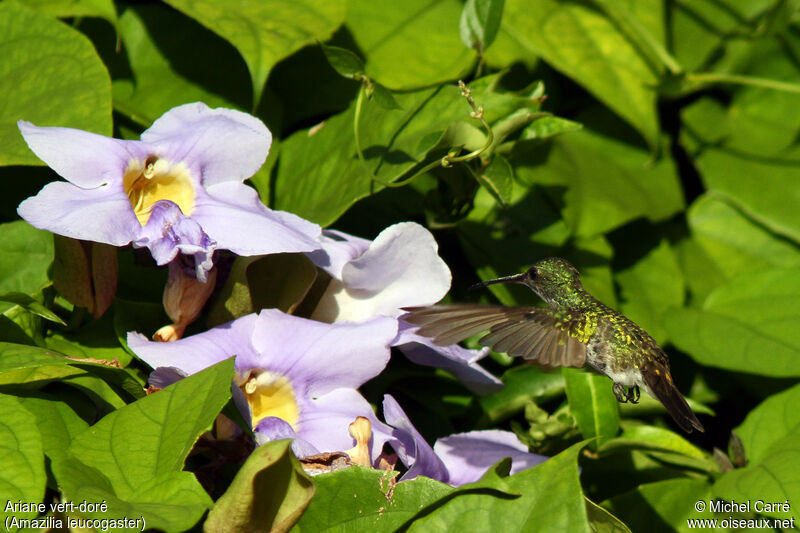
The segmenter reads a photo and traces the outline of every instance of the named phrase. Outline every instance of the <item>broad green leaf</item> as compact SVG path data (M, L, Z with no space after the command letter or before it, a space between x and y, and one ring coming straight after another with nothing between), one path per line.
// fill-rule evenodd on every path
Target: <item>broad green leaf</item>
M52 234L34 228L24 221L16 221L0 225L0 233L3 237L0 241L0 293L19 292L31 294L37 291L48 282L48 269L52 261L53 253L53 239ZM4 311L13 306L5 303L0 303L0 311Z
M459 36L459 19L462 5L456 0L408 0L404 2L394 2L390 0L355 0L348 3L346 24L359 48L365 54L367 74L382 84L392 89L407 89L432 85L455 79L468 69L472 61L472 55L469 50L464 48Z
M152 122L173 107L195 101L202 101L211 107L246 108L252 98L249 77L246 66L234 48L219 37L197 24L191 22L176 11L158 5L130 5L119 19L120 37L127 53L130 76L115 77L112 85L115 109L143 127L149 127Z
M122 497L116 492L114 484L103 472L85 464L72 456L53 462L53 470L66 501L80 502L85 501L98 505L102 502L106 503L105 511L101 509L84 512L78 510L67 514L76 518L109 519L129 518L127 531L141 531L147 529L162 530L168 533L178 533L190 529L214 503L191 472L167 471L155 473L145 481L135 490Z
M75 459L105 475L118 498L124 499L137 493L158 475L182 470L185 459L198 437L207 430L230 397L233 362L231 358L176 383L156 393L143 398L108 415L73 440L69 452Z
M800 418L797 411L797 403L800 398L800 384L768 398L751 411L743 423L733 431L742 439L748 466L725 473L714 486L714 494L729 500L743 501L783 502L789 500L791 507L791 513L765 509L762 514L780 518L794 517L800 521L800 512L791 505L800 495Z
M545 185L562 185L567 187L563 217L573 233L580 236L589 236L605 233L632 220L642 217L655 221L667 219L683 208L683 197L676 169L672 160L664 158L653 164L647 151L608 137L584 130L553 138L549 143L531 146L520 142L511 158L518 174Z
M568 531L572 532L591 531L585 505L585 501L578 474L577 457L585 443L579 443L537 466L503 479L505 485L521 495L513 499L502 493L495 495L480 491L473 493L466 491L438 506L431 512L416 519L409 528L409 532L426 531Z
M687 215L692 240L680 244L680 252L687 274L686 278L693 291L703 298L713 289L738 275L772 268L800 266L800 247L764 228L719 195L706 194L697 199L689 209Z
M492 44L497 35L503 15L504 0L467 0L462 11L460 22L460 34L462 42L468 47L476 50L481 53Z
M791 434L800 427L800 411L797 407L800 403L800 385L796 385L780 393L770 396L749 413L743 423L733 431L740 437L745 449L746 459L751 463L758 463L769 458L770 447L785 437Z
M39 302L27 294L19 292L8 292L10 293L0 294L0 302L11 303L20 307L31 313L56 323L66 326L63 320L49 309Z
M799 376L800 370L800 268L761 271L740 276L714 290L706 300L702 309L672 308L664 314L664 325L673 344L690 355L701 364L732 370L768 376Z
M764 458L759 461L753 461L745 467L727 472L716 481L712 490L715 496L728 500L739 502L749 501L754 503L758 501L765 502L790 503L788 512L781 507L765 508L758 509L760 514L783 519L793 518L800 521L800 511L792 504L800 498L800 426L796 426L764 451Z
M672 52L687 71L695 71L709 63L713 56L714 52L743 38L757 30L757 23L753 20L759 12L775 4L774 0L750 0L746 2L734 1L694 0L690 2L670 2L664 5L669 12L667 16ZM717 56L725 56L719 52Z
M667 308L681 306L684 300L685 286L682 272L668 241L664 240L645 256L629 268L616 274L616 279L621 289L621 312L646 330L661 344L666 340L666 332L661 323L661 316Z
M170 5L197 21L233 44L243 57L251 74L255 108L260 100L266 79L276 63L304 46L319 40L326 40L344 20L346 9L345 3L340 0L302 0L291 2L276 0L264 0L257 2L238 0L221 3L211 0L166 0Z
M586 510L591 529L593 533L631 533L631 530L618 518L605 509L586 498Z
M605 443L599 452L604 453L622 447L634 447L644 449L659 449L676 453L699 459L707 459L707 454L673 431L654 426L644 425L637 425L625 429L619 437Z
M395 531L428 505L450 493L454 489L442 483L425 477L419 477L409 481L396 482L395 477L398 473L354 466L314 477L317 490L313 500L293 531L305 532L383 531Z
M298 520L311 501L315 491L315 486L291 451L291 440L280 440L270 442L256 448L239 471L228 489L216 503L204 524L203 529L204 533L253 532L260 531L281 532L288 531Z
M736 90L728 107L724 108L709 98L699 100L684 110L682 117L686 125L683 130L682 141L692 152L704 183L709 190L720 192L727 196L749 216L771 230L800 243L800 213L792 207L797 193L796 178L800 169L800 150L796 142L796 133L800 125L800 94L761 87L745 87ZM785 43L781 44L775 40L756 41L749 47L738 74L778 79L787 82L800 83L800 76L792 53L787 53L787 49L800 45L800 39L788 34ZM769 187L764 187L764 176L769 176Z
M644 484L631 491L615 496L603 503L603 506L610 510L630 527L632 531L676 531L683 532L691 530L687 524L687 518L704 519L716 518L713 512L697 512L694 505L700 500L707 506L711 497L711 485L706 479L678 478ZM727 517L720 514L719 519Z
M42 440L34 416L24 408L20 400L13 396L0 394L0 492L3 496L3 502L0 508L0 520L5 525L6 516L14 516L21 518L33 518L38 512L15 512L11 510L6 511L6 506L10 503L24 502L37 505L44 497L46 478Z
M376 105L365 105L361 114L360 144L367 164L363 165L357 156L353 130L353 107L310 131L300 131L289 137L281 146L282 151L274 187L274 208L289 211L325 226L333 222L356 201L382 189L381 183L390 183L416 168L423 162L431 162L430 151L450 142L459 126L472 121L469 107L455 85L395 95L401 109L389 109ZM493 92L487 87L492 79L482 79L475 82L474 98L478 104L486 108L486 120L492 123L522 108L538 109L539 102L530 98ZM437 156L442 157L445 151L437 149Z
M89 425L64 401L52 397L40 397L31 396L18 399L23 407L34 415L36 423L41 435L44 453L53 461L61 459L67 455L67 450L73 438L78 434L86 430Z
M493 425L515 414L523 409L526 404L534 400L538 403L545 402L564 393L564 379L562 374L557 372L546 372L531 365L525 365L507 370L501 377L504 385L502 389L496 393L479 396L477 399L484 413L486 426Z
M0 54L0 94L4 95L3 109L0 113L0 165L39 165L43 164L26 145L17 127L17 121L23 119L40 126L67 126L109 135L111 131L111 100L109 75L90 41L82 34L59 21L15 2L0 3L0 47L14 52Z
M515 38L526 51L540 57L584 87L638 130L653 149L658 145L658 121L656 113L656 94L654 89L658 82L657 72L619 29L617 25L600 11L587 3L550 0L507 0L503 30ZM656 2L647 2L659 14L662 8Z
M535 120L521 132L520 140L546 139L561 134L579 130L583 127L580 123L566 119L554 116L545 116Z
M324 53L326 58L330 64L341 76L352 79L357 79L357 74L363 74L364 70L364 64L359 56L347 49L339 47L326 45L322 43L320 45Z
M570 412L575 419L584 438L589 439L600 438L588 444L594 449L616 436L619 428L619 412L618 401L611 389L611 384L606 377L595 373L573 368L562 368L565 383L567 398L569 402Z
M116 28L117 26L117 14L113 0L26 0L26 5L37 10L52 16L59 17L98 17L106 19Z

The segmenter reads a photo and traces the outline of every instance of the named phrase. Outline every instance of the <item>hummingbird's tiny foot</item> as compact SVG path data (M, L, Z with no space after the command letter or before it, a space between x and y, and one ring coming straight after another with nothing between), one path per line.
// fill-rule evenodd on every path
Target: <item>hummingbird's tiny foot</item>
M638 404L640 399L640 390L638 385L635 385L629 389L629 398L628 396L629 401L633 404Z
M627 403L629 399L629 393L625 389L623 385L619 383L614 383L612 389L617 399L621 403Z

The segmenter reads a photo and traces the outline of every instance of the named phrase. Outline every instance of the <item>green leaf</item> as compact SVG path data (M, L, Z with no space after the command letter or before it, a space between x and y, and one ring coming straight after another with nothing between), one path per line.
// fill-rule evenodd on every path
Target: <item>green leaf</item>
M489 192L501 206L506 206L511 199L513 186L513 170L510 164L506 158L500 155L495 155L489 165L474 175L478 180Z
M688 531L687 518L715 518L711 512L700 513L695 510L695 505L699 500L708 505L711 494L711 485L706 479L679 478L643 484L631 491L613 497L602 504L627 524L634 531ZM724 518L728 515L720 515L719 518Z
M335 46L331 46L320 42L320 45L330 65L342 76L351 79L357 80L359 75L364 73L364 63L362 59L354 53L347 49Z
M457 496L436 507L433 511L418 518L412 524L408 531L490 531L499 528L520 531L591 531L587 514L585 500L578 475L577 456L585 443L579 443L537 466L503 479L504 483L521 496L512 499L503 493L487 494L483 491L467 492L469 485L461 486L462 492Z
M595 450L602 444L615 436L619 429L619 412L618 401L612 391L609 380L605 376L573 368L563 368L562 373L565 381L566 391L571 413L575 419L584 438L589 439L600 437L589 445Z
M201 434L208 429L229 398L233 369L233 357L109 414L73 439L68 456L54 464L54 472L67 500L108 501L107 513L84 513L91 517L144 517L147 527L169 531L183 531L197 522L212 502L193 474L182 471L186 457Z
M35 229L26 222L22 221L0 224L0 233L4 236L0 241L0 293L21 292L27 294L33 294L49 282L48 271L53 255L53 238L51 233ZM0 311L4 311L13 306L0 303Z
M497 35L503 15L504 0L467 0L462 11L460 22L460 34L462 42L468 47L477 50L481 53L492 44Z
M309 507L300 519L294 531L304 532L375 531L395 531L428 505L454 490L448 485L423 477L397 483L394 478L398 473L353 466L314 477L317 492Z
M67 450L73 438L88 428L88 424L64 401L49 396L39 397L30 396L19 398L20 403L25 409L33 414L42 438L43 452L53 461L64 458L67 454Z
M392 92L381 84L374 81L373 80L372 85L373 90L370 99L380 106L388 110L403 109L394 97Z
M231 532L251 532L260 531L281 532L288 531L299 519L303 512L308 506L315 491L315 486L291 451L291 440L279 440L269 442L256 448L238 472L229 488L216 503L204 524L203 529L204 533Z
M505 10L503 30L516 40L529 54L540 56L555 68L579 83L638 130L651 147L656 148L659 128L656 112L656 95L654 88L658 82L658 73L648 63L646 57L632 44L615 23L589 4L580 2L560 2L556 0L507 0ZM648 6L660 17L662 9L657 2L647 2Z
M673 431L654 426L644 425L637 425L625 429L620 436L605 443L599 452L604 453L620 448L655 449L672 452L702 460L707 459L707 454Z
M42 439L32 414L26 410L17 397L0 394L0 492L3 496L4 501L0 510L0 519L5 526L6 517L31 518L37 515L37 512L16 512L6 509L7 504L21 502L37 504L43 500L46 480Z
M116 9L112 0L26 0L27 7L32 8L55 17L100 17L109 21L117 29L117 14Z
M198 437L207 430L230 397L230 388L233 372L233 357L174 384L156 393L143 398L112 413L75 438L69 450L74 457L90 467L95 468L108 478L118 496L124 498L160 473L181 470L185 459ZM135 441L136 447L130 446Z
M382 189L381 183L391 183L425 162L431 162L430 152L435 149L439 158L448 146L439 146L440 139L450 140L445 133L470 120L468 106L455 86L444 86L395 95L401 109L389 109L376 105L364 106L361 115L360 144L366 160L366 166L357 158L353 132L354 108L335 116L311 132L299 131L288 138L283 144L274 187L274 208L289 211L325 226L333 222L356 201ZM486 109L486 118L491 123L520 109L538 107L538 101L509 94L494 93L487 86L492 79L481 79L474 82L474 99ZM306 176L300 181L296 176Z
M246 108L253 96L247 67L235 49L221 38L197 24L191 22L178 12L160 5L129 5L119 20L120 38L127 53L129 76L115 77L112 84L115 110L125 115L141 126L146 127L171 108L188 102L201 101L212 107Z
M676 169L671 159L663 159L648 166L651 156L646 151L623 142L585 130L554 138L548 144L532 146L521 142L510 159L518 174L542 184L555 184L567 186L563 216L574 235L589 236L605 233L641 216L655 222L666 219L683 209L683 197ZM530 162L536 164L527 168Z
M538 405L564 393L564 379L561 373L547 372L530 365L525 365L507 370L502 376L503 388L496 393L479 396L477 399L486 417L486 425L493 425L512 416L523 409L526 405L534 399Z
M682 350L688 353L699 363L716 367L768 376L800 376L800 276L800 268L761 271L741 276L714 290L706 300L702 309L674 308L664 314L664 325L673 343Z
M666 332L661 322L661 316L668 308L681 306L684 300L685 290L683 274L669 243L663 239L659 245L629 268L618 273L615 277L621 288L621 312L649 332L660 344L666 341Z
M344 19L346 8L344 1L334 0L301 0L287 3L281 0L264 0L257 2L238 0L222 3L211 0L167 0L168 4L194 19L233 44L243 57L251 74L255 108L260 100L265 82L272 68L281 60L304 46L319 40L326 40Z
M533 140L538 139L543 140L561 134L579 130L583 127L580 123L559 117L553 116L545 116L536 119L521 132L520 140Z
M789 503L788 512L781 507L753 509L764 515L784 519L792 517L796 520L800 520L800 512L793 504L800 496L800 426L796 426L784 436L775 442L766 450L764 460L752 462L746 467L727 472L718 479L713 488L714 495L721 498L738 502L766 502Z
M773 268L800 266L800 247L766 229L745 214L720 195L706 194L697 199L689 208L687 217L692 239L680 243L679 250L689 285L699 298L700 302L716 287L742 274Z
M53 463L53 470L66 501L80 502L84 501L99 505L102 501L106 504L105 508L83 512L76 510L67 514L73 517L100 519L118 519L127 518L132 521L127 529L139 531L146 529L162 530L168 533L179 533L190 529L214 503L191 472L168 471L155 474L135 490L121 497L115 492L114 484L102 473L72 456Z
M432 85L455 79L468 69L472 61L472 55L460 42L458 22L462 4L456 0L409 0L402 2L394 2L390 0L355 0L348 3L346 24L358 46L365 56L368 75L391 89L408 89Z
M746 467L728 472L721 477L714 486L714 493L726 499L740 501L785 502L794 502L800 494L800 421L796 404L800 398L800 384L768 398L751 411L743 423L733 431L741 438L748 463ZM764 515L782 518L793 516L800 521L800 512L792 506L791 513L772 510L762 511Z
M630 533L631 531L624 523L608 511L586 498L586 510L591 529L593 533Z
M11 293L0 294L0 302L5 302L14 304L33 314L62 325L66 326L66 323L56 314L39 302L27 294L19 292L9 292Z
M3 2L0 6L0 47L15 52L0 54L0 91L4 96L3 110L0 114L0 165L39 165L43 164L26 145L17 127L17 120L24 119L40 126L67 126L104 134L111 134L111 100L109 75L91 42L82 34L57 20L14 2Z
M796 431L800 426L800 412L797 408L800 397L800 385L796 385L786 390L770 396L749 413L743 423L733 431L743 443L747 460L751 463L758 463L768 458L770 448L782 439Z

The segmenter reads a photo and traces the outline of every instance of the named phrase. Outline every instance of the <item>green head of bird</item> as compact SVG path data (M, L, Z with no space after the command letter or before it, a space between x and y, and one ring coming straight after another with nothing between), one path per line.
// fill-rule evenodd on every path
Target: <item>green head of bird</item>
M566 260L555 257L540 260L525 272L517 275L504 277L479 283L473 286L473 288L483 287L494 284L507 283L521 284L527 286L552 307L569 306L578 304L581 296L585 293L577 269Z

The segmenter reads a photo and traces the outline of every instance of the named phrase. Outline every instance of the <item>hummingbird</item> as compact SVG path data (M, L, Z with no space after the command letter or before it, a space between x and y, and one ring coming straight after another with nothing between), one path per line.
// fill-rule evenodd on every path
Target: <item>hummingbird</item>
M525 285L538 295L550 307L455 304L404 308L409 314L402 317L409 324L420 326L416 333L431 338L436 345L447 346L484 331L489 331L478 341L482 345L544 367L590 367L613 380L612 389L619 403L638 403L641 389L662 403L675 422L688 434L694 429L703 432L703 427L673 382L668 357L651 336L631 320L597 300L583 288L578 270L566 260L554 257L541 260L523 273L478 283L471 288L482 288L493 284L508 283Z

